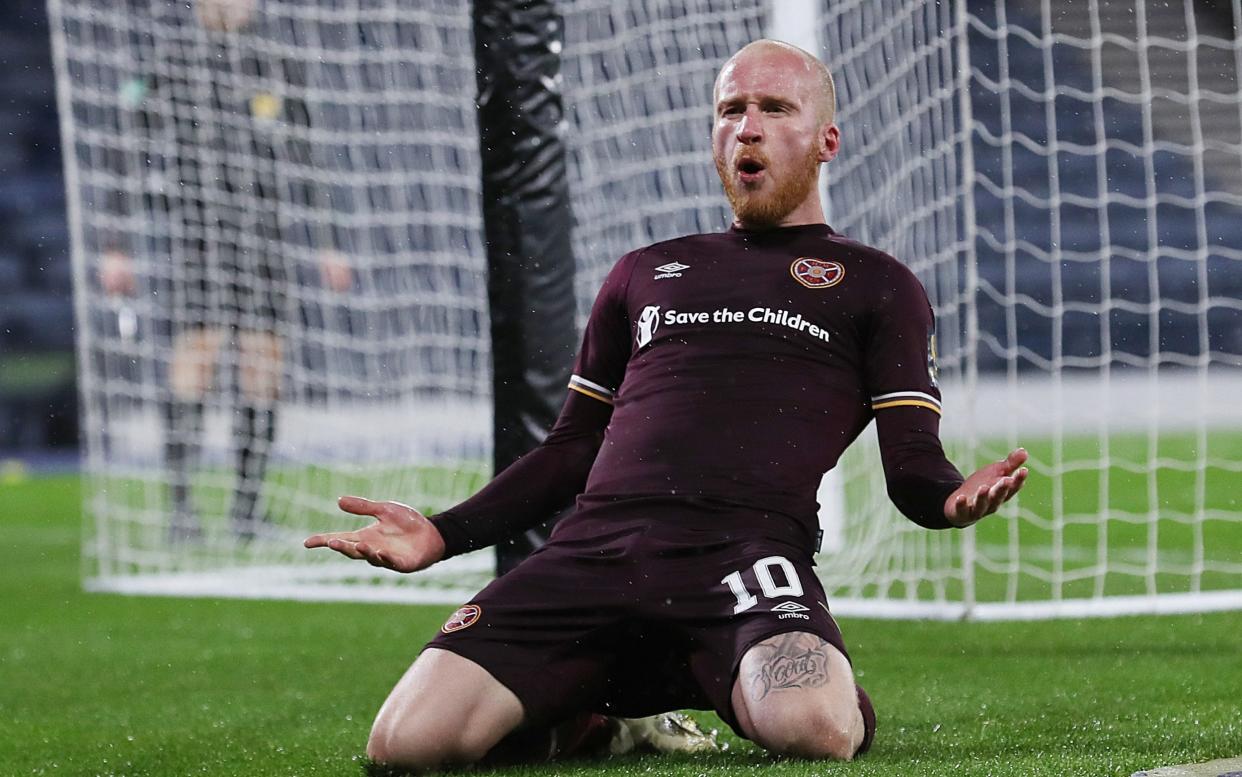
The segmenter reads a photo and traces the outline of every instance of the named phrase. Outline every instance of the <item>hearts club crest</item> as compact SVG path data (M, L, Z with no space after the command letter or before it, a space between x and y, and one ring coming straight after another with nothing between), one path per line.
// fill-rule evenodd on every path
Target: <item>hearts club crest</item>
M807 257L802 257L795 260L791 266L790 271L793 277L800 283L809 288L828 288L836 285L844 278L845 268L841 263L827 260Z
M442 627L442 632L446 633L450 633L467 628L477 622L481 615L481 608L473 604L468 604L459 608L445 623Z

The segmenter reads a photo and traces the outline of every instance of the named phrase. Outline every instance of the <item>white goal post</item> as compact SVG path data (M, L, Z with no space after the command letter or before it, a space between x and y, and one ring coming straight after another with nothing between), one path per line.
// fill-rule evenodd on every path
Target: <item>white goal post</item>
M1031 485L1000 514L970 531L929 532L903 520L888 502L870 430L839 466L839 488L823 492L839 514L835 541L817 563L835 613L871 617L1032 618L1242 608L1242 415L1235 402L1242 390L1242 66L1241 1L1114 4L1044 0L854 0L833 3L700 0L666 3L566 0L562 70L580 316L614 260L633 247L679 234L723 229L729 217L710 158L711 84L720 63L744 43L771 34L817 50L835 74L844 151L826 170L831 225L906 261L924 282L935 309L948 453L966 471L1022 443L1031 450ZM334 506L337 494L358 493L443 510L481 485L490 459L490 370L469 6L449 0L257 0L254 18L235 31L206 30L187 4L161 0L50 0L73 245L85 461L85 585L93 590L152 594L460 603L490 579L491 557L475 553L408 577L302 550L305 534L351 524ZM234 333L239 321L263 320L281 345L267 362L281 384L269 461L257 489L263 530L241 537L228 517L237 487L238 418L252 364ZM172 399L186 311L169 289L205 289L198 322L225 334L201 395L202 431L184 439L184 476L170 468L166 413ZM237 286L270 288L273 311L219 313L221 299ZM104 287L105 256L124 256L130 288ZM194 531L177 522L172 491L187 477ZM348 264L351 288L343 295L323 273L324 257Z

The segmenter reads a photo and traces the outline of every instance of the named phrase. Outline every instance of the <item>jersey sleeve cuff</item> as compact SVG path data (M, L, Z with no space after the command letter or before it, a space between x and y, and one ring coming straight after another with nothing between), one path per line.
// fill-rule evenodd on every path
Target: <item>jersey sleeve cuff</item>
M432 524L440 534L445 544L445 550L441 561L475 549L468 534L459 517L450 511L445 511L429 518Z
M941 401L932 395L923 392L913 391L901 391L888 393L871 397L871 409L874 411L896 407L908 406L925 408L933 411L938 415L942 415Z

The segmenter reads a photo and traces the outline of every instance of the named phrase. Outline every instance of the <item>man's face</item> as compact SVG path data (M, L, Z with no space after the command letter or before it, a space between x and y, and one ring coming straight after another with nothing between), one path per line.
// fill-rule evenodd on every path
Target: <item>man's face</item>
M749 228L769 228L814 211L822 218L817 189L819 164L832 158L836 154L837 133L835 125L825 127L816 90L820 79L797 53L775 47L757 46L747 49L726 64L717 83L713 145L715 164L738 223Z

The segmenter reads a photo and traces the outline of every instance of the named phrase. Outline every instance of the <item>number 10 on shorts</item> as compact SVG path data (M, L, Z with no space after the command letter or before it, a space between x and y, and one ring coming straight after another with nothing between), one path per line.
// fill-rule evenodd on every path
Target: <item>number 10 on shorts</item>
M770 599L782 597L797 597L803 595L803 588L795 568L786 558L779 556L771 556L759 560L751 567L764 597ZM734 571L720 581L726 584L737 600L733 610L735 615L750 609L758 603L758 598L747 590L742 571ZM773 573L776 569L784 580L784 584L778 585Z

